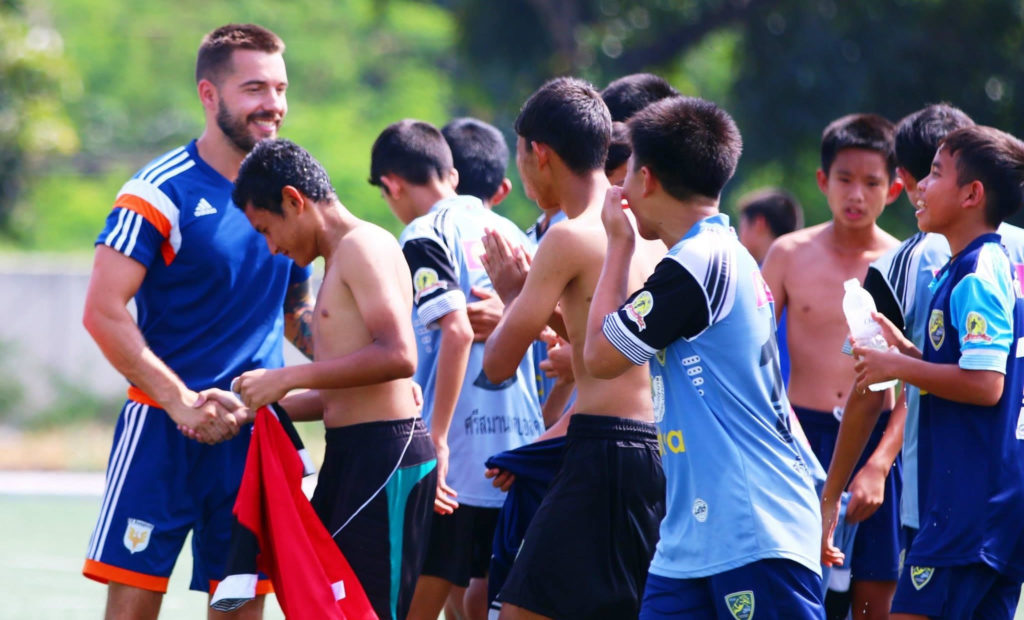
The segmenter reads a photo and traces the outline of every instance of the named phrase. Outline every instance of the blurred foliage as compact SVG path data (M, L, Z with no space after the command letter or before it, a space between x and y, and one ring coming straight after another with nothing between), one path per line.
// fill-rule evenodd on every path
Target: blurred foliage
M0 159L0 218L12 208L11 179L28 179L15 215L0 224L22 247L88 250L120 182L152 157L199 134L203 123L193 81L194 54L203 33L228 21L253 21L271 26L288 44L290 110L281 134L302 144L325 163L343 201L358 214L395 230L400 228L367 180L369 147L384 125L407 116L442 124L455 115L471 114L498 125L512 142L512 123L523 100L547 78L574 73L601 86L623 74L644 70L662 74L684 93L716 100L733 114L745 137L745 155L723 201L728 209L744 191L769 184L787 187L803 201L809 225L828 219L828 209L814 182L821 129L834 118L855 111L875 111L895 120L927 103L945 100L963 108L978 121L1020 134L1024 128L1024 53L1024 5L1018 0L981 0L969 4L943 0L809 0L501 0L295 0L284 5L269 0L112 2L93 0L34 0L31 4L0 0ZM882 218L883 226L902 238L914 230L913 214L902 197ZM515 191L500 209L524 226L536 213L514 180Z

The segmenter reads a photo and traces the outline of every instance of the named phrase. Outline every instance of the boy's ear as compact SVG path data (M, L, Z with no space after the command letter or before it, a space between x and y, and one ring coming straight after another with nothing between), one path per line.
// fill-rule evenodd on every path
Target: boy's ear
M965 208L983 208L987 197L983 183L979 180L975 180L968 183L960 188L961 196L961 206Z
M904 189L909 193L915 191L918 182L908 170L902 167L896 167L896 173L898 178L903 184Z
M888 190L886 198L886 206L887 206L896 200L902 192L904 188L904 184L902 178L897 175L893 180Z
M295 186L287 185L282 188L282 210L286 213L293 210L297 214L301 214L305 207L305 197Z
M654 193L660 186L660 182L651 170L646 166L642 166L639 171L642 177L642 196L646 198Z
M817 184L819 189L822 193L827 195L827 190L828 176L823 170L819 168L816 172L816 178Z
M404 182L402 178L392 173L388 173L381 176L380 179L381 183L386 190L389 197L396 198L400 196L404 188Z
M548 165L551 155L551 150L547 145L536 141L530 141L530 147L537 159L538 167L540 168Z
M509 195L512 185L510 179L505 177L494 194L489 201L492 208L496 206Z

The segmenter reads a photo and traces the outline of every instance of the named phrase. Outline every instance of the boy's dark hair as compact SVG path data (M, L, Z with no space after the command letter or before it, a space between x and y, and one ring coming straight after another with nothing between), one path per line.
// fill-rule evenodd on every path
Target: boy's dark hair
M277 215L283 215L282 204L282 189L286 186L293 186L307 197L316 202L326 201L336 194L327 173L319 162L303 148L286 139L264 139L258 143L242 162L232 194L232 200L240 209L245 210L247 206L268 211Z
M961 110L945 103L930 105L908 115L898 122L895 132L895 153L898 166L903 168L918 182L929 174L932 162L939 145L946 136L957 129L974 125L973 120Z
M653 103L639 112L628 121L634 160L634 171L646 165L654 174L668 194L679 200L687 200L694 195L718 199L723 188L735 171L742 149L742 139L739 131L730 115L713 103L702 99L678 96Z
M1019 209L1024 199L1024 142L1009 134L991 127L981 126L971 126L954 131L947 136L940 146L955 158L957 171L957 185L962 186L977 180L984 186L986 200L985 219L988 225L995 227Z
M504 137L497 128L476 118L466 117L452 120L440 130L450 148L454 166L459 174L459 181L456 190L460 195L471 195L486 201L491 199L504 181L509 159L509 150Z
M616 121L612 125L612 134L607 157L604 165L605 173L608 174L628 161L628 159L632 152L629 135L629 131L628 127L625 123Z
M253 24L227 24L205 35L198 50L195 74L196 82L206 79L216 84L230 67L232 55L235 50L251 50L269 53L284 53L285 45L278 35L263 27Z
M613 121L624 122L636 113L653 102L680 94L665 80L659 76L648 73L636 73L619 78L607 85L600 93L610 112Z
M425 185L433 179L442 179L453 167L452 153L440 131L430 123L413 119L404 119L388 126L376 139L371 149L371 166L369 183L386 188L381 182L381 177L387 174L394 174L414 185Z
M526 141L543 143L553 149L574 174L583 175L596 170L602 170L606 159L610 140L612 122L607 107L591 84L576 78L561 77L548 81L525 102L515 122L515 132Z
M759 216L763 218L776 238L803 227L803 214L801 206L795 197L788 192L775 188L765 188L750 193L740 198L738 208L740 216L749 220Z
M874 114L850 114L834 121L827 126L822 134L821 153L822 169L827 177L832 164L840 151L852 148L869 150L877 152L885 158L889 181L894 179L896 164L894 144L894 126L887 118Z

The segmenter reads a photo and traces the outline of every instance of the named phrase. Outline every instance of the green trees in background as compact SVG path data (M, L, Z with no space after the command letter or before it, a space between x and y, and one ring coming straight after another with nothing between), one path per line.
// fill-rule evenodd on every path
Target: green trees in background
M600 86L623 74L643 70L659 72L684 93L715 99L733 113L745 137L745 155L724 202L728 207L742 191L766 184L783 185L800 196L811 224L828 217L813 180L821 129L832 119L852 111L874 111L895 120L927 103L946 100L961 107L979 121L1021 134L1024 100L1015 96L1024 85L1024 6L1019 1L881 0L841 3L836 0L515 0L296 0L283 4L266 0L240 0L230 3L158 0L142 3L60 0L33 2L35 15L7 0L0 1L0 158L8 154L10 112L49 119L41 132L16 123L22 163L47 153L46 167L16 168L0 161L0 217L12 207L3 179L9 169L17 180L34 171L18 204L18 217L0 221L0 227L29 247L87 249L121 181L149 158L196 135L202 123L192 77L194 54L201 34L227 21L253 21L270 26L286 40L291 106L282 134L303 144L325 163L343 200L359 214L397 229L383 202L365 181L371 141L386 124L407 116L442 124L454 115L471 114L495 123L512 139L511 126L522 100L547 78L572 73ZM20 24L23 42L39 24L55 27L65 46L35 51L33 79L21 83L9 77L11 58L9 24ZM901 199L883 217L883 225L901 237L914 229L913 215ZM524 225L537 213L517 188L503 210ZM63 136L43 145L30 136ZM76 158L57 157L79 147Z

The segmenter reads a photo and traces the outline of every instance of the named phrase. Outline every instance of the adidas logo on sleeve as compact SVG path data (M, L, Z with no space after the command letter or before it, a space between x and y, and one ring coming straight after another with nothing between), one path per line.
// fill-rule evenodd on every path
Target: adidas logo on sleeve
M217 209L212 206L205 198L201 198L194 210L193 215L197 217L214 214L217 213Z

